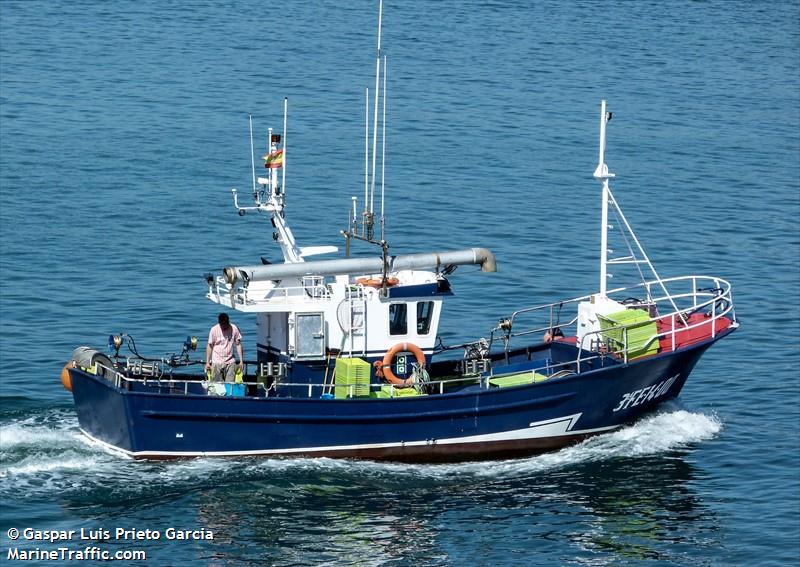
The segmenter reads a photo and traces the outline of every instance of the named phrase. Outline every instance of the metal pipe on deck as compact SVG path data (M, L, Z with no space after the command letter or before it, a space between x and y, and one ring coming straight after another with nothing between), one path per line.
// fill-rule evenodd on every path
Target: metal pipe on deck
M342 274L353 275L382 273L384 261L380 258L347 258L342 259L249 266L228 266L223 271L226 282L232 285L239 281L261 281L278 280L289 277L299 277L313 275L337 275ZM486 248L472 248L455 251L436 252L388 256L388 271L413 270L429 268L439 269L449 265L479 265L484 272L496 272L496 263L494 254Z

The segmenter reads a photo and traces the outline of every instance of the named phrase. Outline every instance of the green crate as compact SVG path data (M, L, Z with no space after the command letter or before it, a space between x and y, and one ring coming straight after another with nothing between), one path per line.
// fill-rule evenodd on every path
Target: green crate
M369 363L359 358L339 358L336 360L334 381L335 385L334 392L335 399L342 399L351 397L368 397L370 393L370 381L371 367Z
M599 316L602 331L606 339L610 341L610 347L616 351L622 351L625 345L625 333L627 329L627 339L628 359L631 360L658 353L659 342L657 338L658 331L656 322L650 320L650 315L645 311L637 309L629 309L614 313ZM621 327L616 329L611 327Z
M547 380L549 377L532 371L526 371L526 372L491 378L488 383L492 386L501 387L508 387L524 385L541 382Z
M380 391L374 393L376 398L387 398L410 397L425 395L419 392L413 387L401 388L394 387L391 385L382 385Z

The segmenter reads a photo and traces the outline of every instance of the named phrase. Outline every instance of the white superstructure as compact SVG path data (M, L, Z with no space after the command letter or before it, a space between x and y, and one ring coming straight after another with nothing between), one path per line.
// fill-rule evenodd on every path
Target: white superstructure
M284 137L269 132L269 149L264 157L269 175L257 178L254 173L253 206L240 206L238 192L233 189L234 203L240 215L251 211L268 215L274 230L273 236L283 252L284 263L227 267L222 276L208 278L208 299L238 311L257 313L259 359L264 359L269 354L289 356L293 360L323 359L332 352L364 357L381 355L397 342L412 342L429 355L434 347L444 297L450 294L450 286L443 273L455 265L478 264L485 271L495 271L494 254L482 248L392 256L388 255L388 245L383 239L378 243L358 232L352 220L346 236L381 245L382 255L378 257L306 261L306 257L338 251L336 246L304 248L298 246L285 218L285 175L278 176L278 170L286 170L286 113L289 105L285 102ZM371 219L371 210L363 217Z

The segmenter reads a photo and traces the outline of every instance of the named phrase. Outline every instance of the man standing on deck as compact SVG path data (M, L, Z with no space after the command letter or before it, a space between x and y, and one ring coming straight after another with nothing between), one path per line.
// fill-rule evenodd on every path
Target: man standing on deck
M218 324L212 327L210 331L206 351L205 372L211 371L211 381L235 382L236 366L232 348L236 347L240 368L244 373L244 359L241 333L236 325L230 323L228 315L221 312L218 317Z

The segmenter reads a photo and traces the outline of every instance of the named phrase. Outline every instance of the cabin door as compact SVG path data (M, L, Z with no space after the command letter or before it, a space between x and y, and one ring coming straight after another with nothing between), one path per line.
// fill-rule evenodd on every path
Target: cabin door
M297 313L295 317L295 336L296 358L316 359L324 357L326 343L324 313Z

